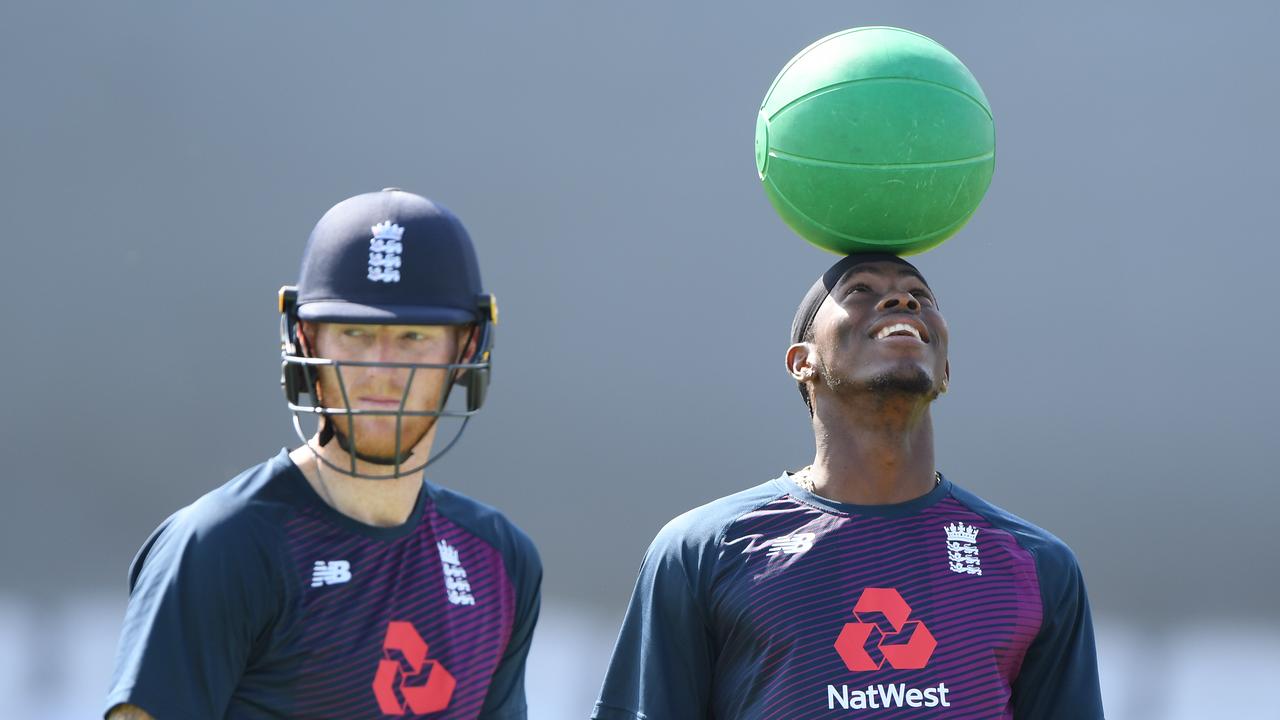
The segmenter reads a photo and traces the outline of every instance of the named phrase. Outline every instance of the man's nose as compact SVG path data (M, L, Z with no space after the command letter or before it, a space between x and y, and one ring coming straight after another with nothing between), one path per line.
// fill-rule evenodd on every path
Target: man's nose
M388 334L383 333L379 335L376 343L375 358L377 362L387 363L394 362L397 358L397 351L395 339Z
M921 306L918 300L911 293L903 291L894 291L887 294L877 305L877 309L882 312L893 310L903 311L904 310L915 313L920 311Z

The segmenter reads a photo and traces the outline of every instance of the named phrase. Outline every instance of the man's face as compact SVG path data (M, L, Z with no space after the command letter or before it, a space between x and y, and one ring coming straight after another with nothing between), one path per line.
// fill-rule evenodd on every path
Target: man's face
M816 372L816 381L837 394L866 391L923 395L931 399L944 389L948 378L947 353L948 329L929 288L913 270L893 262L874 262L855 267L834 287L814 318L813 344L815 357L810 360Z
M307 323L303 328L314 356L338 361L443 364L457 362L461 330L453 326L386 325L325 323ZM318 387L321 406L360 409L394 413L400 410L415 412L439 410L447 385L449 371L445 369L418 369L411 372L410 368L347 366L340 367L322 366L319 370ZM393 458L396 453L396 417L392 415L368 415L349 417L336 414L330 418L337 432L354 441L357 452L368 457ZM435 418L428 416L405 416L400 421L400 451L404 452L415 446L434 425Z

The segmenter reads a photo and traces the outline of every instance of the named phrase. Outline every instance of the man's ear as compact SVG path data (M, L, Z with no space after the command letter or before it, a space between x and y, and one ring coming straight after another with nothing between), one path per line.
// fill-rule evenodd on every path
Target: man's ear
M816 349L812 343L803 342L791 345L788 349L786 355L786 363L789 374L798 382L806 382L812 379L816 371Z
M460 351L456 357L458 362L463 363L470 362L474 357L480 343L480 328L476 325L456 326L455 345ZM468 370L464 369L457 369L454 375L454 381L460 381ZM465 346L460 345L466 342Z
M306 357L319 357L314 351L315 347L313 341L316 329L314 323L304 320L299 320L297 326L296 331L300 354Z
M462 350L459 357L465 361L475 356L480 340L480 328L476 325L469 325L467 326L460 326L458 334L458 343L466 341L466 345Z
M317 325L312 321L299 320L295 330L298 353L302 356L313 358L319 357L315 340L318 330ZM303 371L305 375L310 377L309 382L314 384L308 392L312 392L317 405L323 405L322 391L319 381L320 369L316 367L308 368L304 366ZM325 417L321 423L330 421Z

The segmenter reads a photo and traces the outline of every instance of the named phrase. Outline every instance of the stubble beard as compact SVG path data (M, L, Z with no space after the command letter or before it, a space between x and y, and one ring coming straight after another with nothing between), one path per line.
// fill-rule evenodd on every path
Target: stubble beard
M909 369L884 372L865 380L862 384L868 391L881 395L903 395L936 397L937 393L932 378L921 368L915 367Z
M350 451L354 449L356 456L360 459L388 465L395 464L397 460L395 430L374 430L361 427L362 423L356 419L355 442L353 447L350 427L345 418L337 417L330 420L334 425L334 433L341 447ZM430 431L438 418L430 417L405 417L401 420L399 454L401 464L407 463L410 452ZM385 416L381 418L394 423L394 416Z
M884 398L909 396L914 397L924 396L931 401L939 395L939 391L930 375L922 368L918 366L903 367L887 370L867 378L854 380L832 373L827 365L822 362L821 375L829 390L838 395L859 394L868 394Z
M337 411L327 417L340 448L360 459L384 465L407 464L410 458L410 451L420 443L438 422L440 416L401 416L399 426L399 458L397 458L396 415L392 413L375 415L349 416ZM334 378L321 376L319 383L320 405L342 407L343 396L340 385ZM426 410L444 411L440 396L423 399L422 408ZM434 381L421 372L413 383ZM417 406L418 402L410 397L406 405ZM333 404L323 401L325 397L336 398ZM397 389L394 394L403 395L403 389ZM351 431L354 424L354 445ZM402 405L401 411L408 408Z

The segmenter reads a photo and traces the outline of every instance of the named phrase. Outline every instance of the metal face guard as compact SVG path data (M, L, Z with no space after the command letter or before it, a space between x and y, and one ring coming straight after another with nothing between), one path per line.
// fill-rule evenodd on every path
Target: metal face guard
M470 419L480 408L474 407L463 410L450 410L445 407L460 372L490 369L489 360L451 363L388 363L364 361L341 361L323 358L313 358L290 354L287 348L282 354L282 368L287 378L292 368L300 371L305 380L305 388L285 388L287 404L292 415L295 433L321 463L338 472L366 479L391 479L423 470L455 445ZM394 410L352 409L342 370L347 367L373 367L385 369L409 369L409 375L398 407ZM349 420L357 416L394 416L396 420L396 444L393 462L385 464L394 466L389 474L360 473L355 465L358 457L355 423ZM404 417L459 418L463 420L457 432L447 445L418 466L407 469L402 468L406 452L401 446L401 430ZM325 417L347 416L350 433L349 467L339 467L322 457L310 441L302 427L302 415ZM435 410L407 411L404 406L418 370L448 370L448 382ZM304 392L314 399L318 367L334 367L342 397L343 407L329 407L302 403L299 396Z

